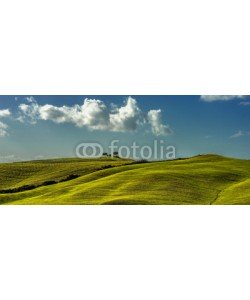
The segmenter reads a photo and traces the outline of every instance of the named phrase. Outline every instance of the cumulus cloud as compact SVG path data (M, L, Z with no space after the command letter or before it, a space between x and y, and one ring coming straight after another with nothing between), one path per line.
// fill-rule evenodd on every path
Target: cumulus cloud
M8 134L7 129L8 129L8 125L0 121L0 137L3 137L7 135Z
M152 130L153 134L157 136L164 135L168 135L172 133L172 131L168 125L166 125L162 124L161 117L161 111L160 109L158 110L150 110L148 113L148 121L151 125Z
M27 121L30 123L35 124L38 118L39 120L40 116L40 105L36 102L28 104L24 103L23 103L19 105L19 115L18 120L21 122Z
M0 123L0 137L3 137L8 135L7 128L8 130L8 125L4 123L1 120ZM10 110L8 109L4 109L0 110L0 118L5 118L10 116L11 114Z
M250 134L250 132L244 132L241 130L240 130L231 136L229 137L232 138L239 138L245 136L249 136Z
M59 107L47 104L38 108L39 116L38 118L42 120L50 120L56 123L72 123L79 127L87 126L90 130L104 130L108 128L109 124L108 122L109 116L108 108L106 106L103 102L99 100L89 99L85 99L83 105L63 106Z
M7 117L11 115L11 113L9 109L2 109L4 110L0 110L0 118L3 117Z
M110 127L112 131L124 132L127 131L134 131L141 125L145 122L142 111L141 110L138 106L136 100L129 96L126 103L124 107L116 108L110 115Z
M244 95L203 95L199 98L203 101L207 102L222 101L228 101L236 99L241 99L245 97Z
M19 105L19 121L23 122L27 121L31 123L36 123L38 119L46 121L49 120L55 123L71 123L78 127L86 127L90 130L104 130L116 132L121 132L136 131L141 126L147 123L151 125L152 131L155 135L168 135L171 131L169 126L161 123L161 111L150 111L148 115L144 113L139 107L136 100L131 97L128 97L123 106L119 107L112 105L110 109L103 101L94 99L85 99L82 105L64 106L55 106L50 104L42 105L38 104L33 97L27 101L30 103L24 103Z

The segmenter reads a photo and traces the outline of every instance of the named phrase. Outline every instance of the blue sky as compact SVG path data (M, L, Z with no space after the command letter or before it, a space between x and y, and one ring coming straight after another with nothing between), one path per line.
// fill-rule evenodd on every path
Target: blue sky
M243 158L250 158L250 100L248 96L118 96L95 96L91 95L71 96L0 96L0 161L9 161L56 157L70 157L75 155L75 147L82 142L99 142L107 152L108 146L113 139L119 139L119 145L130 145L135 141L140 146L153 144L154 140L163 140L166 146L173 145L176 149L176 157L184 157L207 153L216 153L228 156Z

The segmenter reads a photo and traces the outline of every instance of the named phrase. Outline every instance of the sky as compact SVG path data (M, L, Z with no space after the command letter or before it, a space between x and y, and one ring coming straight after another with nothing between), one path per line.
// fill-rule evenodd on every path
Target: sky
M72 157L76 155L76 147L81 143L99 143L105 152L109 152L112 140L119 140L116 145L130 147L134 142L141 147L146 146L153 147L155 142L165 147L174 146L176 153L176 157L188 157L200 154L211 153L240 158L250 158L250 96L242 96L135 96L131 95L123 96L95 96L91 95L71 96L42 96L36 95L14 96L0 96L0 161L5 162L51 158L56 157ZM158 148L156 157L150 157L150 159L159 159Z

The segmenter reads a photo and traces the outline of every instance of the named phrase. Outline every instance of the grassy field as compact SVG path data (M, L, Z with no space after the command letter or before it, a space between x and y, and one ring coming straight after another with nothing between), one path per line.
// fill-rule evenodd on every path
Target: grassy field
M36 161L4 164L0 164L0 204L7 204L209 204L250 204L250 160L232 159L214 155L203 155L192 158L170 161L143 163L135 163L130 160L103 158L94 160L64 159ZM26 186L31 190L18 191ZM73 179L72 175L78 178Z

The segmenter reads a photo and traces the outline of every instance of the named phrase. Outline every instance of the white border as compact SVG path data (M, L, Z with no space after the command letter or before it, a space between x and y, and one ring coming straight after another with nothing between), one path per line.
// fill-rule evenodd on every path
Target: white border
M228 95L250 94L249 75L250 64L249 55L249 12L248 1L242 0L235 1L215 0L204 1L192 0L169 1L164 0L148 1L128 0L124 3L120 3L115 0L78 1L40 0L36 1L26 0L1 1L0 25L1 31L0 64L0 94L48 94L127 95L198 94Z
M99 95L105 94L130 95L194 94L231 95L250 94L249 74L250 66L249 30L250 26L248 1L211 0L207 1L189 0L170 1L166 0L147 1L129 0L123 2L115 0L100 1L14 0L0 2L0 25L1 31L0 62L0 95L72 94ZM6 300L104 299L113 300L181 299L194 300L249 299L248 277L249 269L249 207L85 207L0 207L0 298Z
M106 300L127 299L173 299L204 300L217 299L249 299L248 278L250 264L249 257L249 211L243 207L169 206L105 207L78 206L30 207L5 207L0 210L1 243L0 258L0 280L1 284L0 295L1 299L45 299L49 300L60 299L102 299Z

